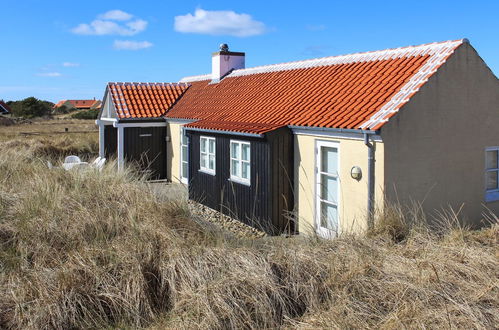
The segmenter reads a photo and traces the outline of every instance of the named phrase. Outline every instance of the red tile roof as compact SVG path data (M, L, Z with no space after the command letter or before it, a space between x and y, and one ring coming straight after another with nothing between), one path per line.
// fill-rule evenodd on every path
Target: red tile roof
M235 70L218 83L210 84L209 75L186 78L181 81L191 85L186 93L179 99L166 116L170 118L195 119L200 120L187 126L203 129L255 133L261 134L281 126L289 125L355 129L377 130L408 101L464 40L459 40L379 51L340 56L245 69Z
M66 103L70 103L71 106L77 109L88 109L92 107L99 107L101 102L100 100L90 99L92 100L62 100L58 102L54 105L54 108L58 108Z
M163 116L175 103L190 86L184 83L108 83L107 91L112 98L117 114L120 119L127 118L155 118Z

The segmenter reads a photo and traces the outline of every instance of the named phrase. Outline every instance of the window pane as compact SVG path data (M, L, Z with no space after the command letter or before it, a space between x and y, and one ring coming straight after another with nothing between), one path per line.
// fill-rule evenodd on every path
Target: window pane
M243 162L242 165L242 178L245 179L249 179L250 175L250 164L246 162Z
M491 151L487 151L486 154L486 168L489 169L493 169L498 168L498 150L495 150Z
M237 143L231 143L231 157L234 158L238 159L239 157L239 149L240 145Z
M326 147L321 147L321 172L324 172L336 175L337 173L337 150L336 148Z
M250 145L246 144L242 144L242 160L246 160L249 161L250 159Z
M487 190L491 190L498 189L498 171L489 171L491 172L487 172L487 176L486 183Z
M200 148L201 152L206 152L206 144L207 142L205 138L201 138L201 144Z
M182 159L183 161L187 161L187 146L182 146Z
M326 203L322 202L321 203L321 212L320 225L322 228L326 228L335 231L337 231L338 218L337 209L336 207Z
M182 135L181 133L182 139L181 137L182 143L183 145L187 145L187 136L185 135L185 131L182 131Z
M335 203L337 203L337 198L338 190L337 179L327 175L322 174L321 177L321 199L322 199Z
M209 169L210 169L214 170L215 168L215 156L213 155L209 155Z
M209 141L209 152L213 154L214 152L215 154L215 140L211 139Z
M235 160L231 160L231 174L234 176L240 177L240 170L239 161Z
M207 155L202 153L201 155L200 162L200 166L203 168L207 168Z
M188 164L186 162L182 162L182 170L181 177L186 178L187 178L188 168Z

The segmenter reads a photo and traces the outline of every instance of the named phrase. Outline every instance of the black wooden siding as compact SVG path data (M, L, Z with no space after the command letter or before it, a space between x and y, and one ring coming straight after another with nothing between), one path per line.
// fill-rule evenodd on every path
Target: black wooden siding
M111 125L107 125L105 126L104 127L104 154L106 158L116 157L117 151L117 128L116 128Z
M290 222L288 214L293 209L294 203L292 191L293 169L293 139L289 129L283 128L268 134L265 138L260 138L223 134L208 134L190 131L189 136L189 198L238 219L247 224L272 234L278 234L284 232L294 232L294 223ZM230 181L230 140L246 141L251 143L251 182L250 186ZM210 136L216 138L216 175L210 175L199 171L200 146L200 136Z
M150 175L149 179L166 179L166 143L165 139L166 135L166 127L124 127L124 155L126 161L133 162L138 165L141 170L148 171Z

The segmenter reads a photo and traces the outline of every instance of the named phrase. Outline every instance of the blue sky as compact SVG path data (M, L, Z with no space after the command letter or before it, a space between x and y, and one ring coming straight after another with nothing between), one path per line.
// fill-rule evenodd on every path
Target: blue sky
M499 0L482 1L317 1L313 0L289 2L268 0L264 1L227 2L221 1L101 1L0 0L2 15L0 22L0 99L15 100L31 96L56 102L61 99L102 98L106 83L110 81L175 82L184 76L209 73L211 69L211 52L216 51L220 43L228 43L231 50L246 52L246 67L356 52L374 50L462 38L467 37L495 74L499 74Z

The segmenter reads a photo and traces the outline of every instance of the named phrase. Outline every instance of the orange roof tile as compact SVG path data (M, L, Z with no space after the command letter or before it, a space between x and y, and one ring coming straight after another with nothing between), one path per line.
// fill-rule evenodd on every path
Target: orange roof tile
M408 101L464 40L457 40L416 46L310 60L236 70L228 75L218 83L212 84L209 75L190 77L181 80L191 85L188 90L167 113L165 117L199 120L187 126L204 129L253 133L262 133L285 125L356 129L377 130Z
M108 83L107 90L112 98L117 114L119 118L155 118L163 116L182 95L189 87L189 84L184 83Z

